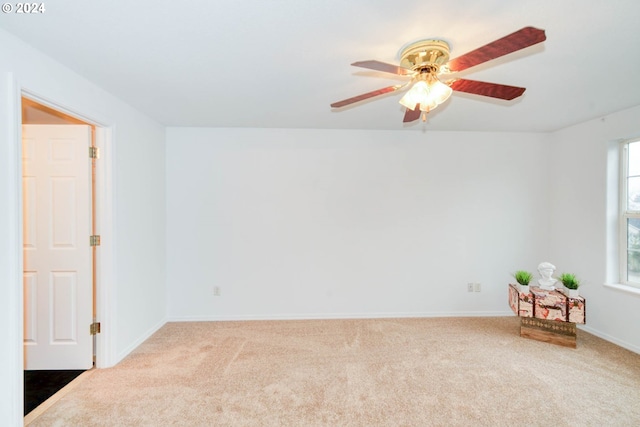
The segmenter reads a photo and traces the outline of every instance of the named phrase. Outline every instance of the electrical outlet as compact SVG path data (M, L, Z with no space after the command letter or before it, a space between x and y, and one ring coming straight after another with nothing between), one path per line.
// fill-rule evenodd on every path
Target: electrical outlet
M219 296L221 295L221 291L220 288L221 287L215 286L213 290L213 295L215 296Z
M467 286L468 292L474 292L474 284L472 283L468 283Z
M481 292L481 284L479 283L474 283L473 286L473 290L476 292Z

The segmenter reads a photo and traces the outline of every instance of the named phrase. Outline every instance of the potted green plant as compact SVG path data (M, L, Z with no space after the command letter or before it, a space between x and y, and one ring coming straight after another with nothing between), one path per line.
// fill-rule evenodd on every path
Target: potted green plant
M578 289L580 285L580 281L576 277L574 274L564 273L560 275L559 279L562 283L569 297L578 297L579 293Z
M514 272L513 277L517 280L519 292L528 294L530 290L529 284L533 277L532 273L522 270Z

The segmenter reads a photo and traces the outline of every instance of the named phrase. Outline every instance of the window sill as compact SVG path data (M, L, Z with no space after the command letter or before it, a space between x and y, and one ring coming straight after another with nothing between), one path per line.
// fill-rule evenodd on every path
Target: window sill
M619 284L613 284L605 283L604 286L612 289L640 296L640 288L634 287L629 285Z

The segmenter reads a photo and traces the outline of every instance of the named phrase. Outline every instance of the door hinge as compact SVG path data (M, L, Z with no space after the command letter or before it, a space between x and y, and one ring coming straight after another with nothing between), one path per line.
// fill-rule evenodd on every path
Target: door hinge
M89 158L94 159L99 159L99 148L97 147L90 146L89 149Z
M95 335L101 332L101 326L100 322L95 322L90 325L90 335Z
M91 236L90 237L90 246L100 246L100 235L93 235Z

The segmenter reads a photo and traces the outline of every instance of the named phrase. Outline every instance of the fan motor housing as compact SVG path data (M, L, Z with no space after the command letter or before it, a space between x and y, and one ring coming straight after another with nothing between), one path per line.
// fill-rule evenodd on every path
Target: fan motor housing
M403 49L400 54L401 59L400 64L402 67L418 71L425 69L435 69L436 74L442 65L448 63L450 50L449 45L445 41L432 39L427 39L414 42Z

